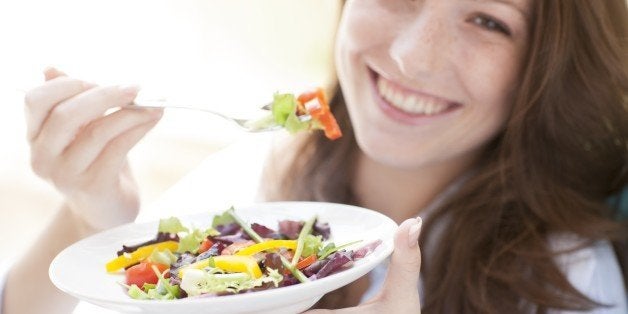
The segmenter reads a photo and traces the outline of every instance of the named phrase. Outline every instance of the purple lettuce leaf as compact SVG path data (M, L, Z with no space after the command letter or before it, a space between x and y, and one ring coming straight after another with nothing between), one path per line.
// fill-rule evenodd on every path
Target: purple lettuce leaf
M263 264L265 268L271 268L276 270L280 273L284 273L284 269L285 269L281 261L281 259L278 253L268 253L270 254L266 254Z
M223 249L227 246L224 242L215 242L208 250L202 253L197 256L195 262L197 262L207 258L217 256L221 254Z
M373 252L382 242L383 241L379 239L377 240L365 245L362 247L352 252L351 256L353 261L363 258L367 255Z
M237 232L241 230L241 227L236 223L228 223L230 224L216 226L215 228L220 234L220 236L232 235L237 233Z
M152 239L138 244L129 246L125 245L122 246L122 249L117 252L117 257L125 253L131 253L139 248L143 246L154 244L167 241L179 241L179 238L177 234L172 234L168 233L158 232L156 236Z
M303 222L290 220L283 220L278 222L279 228L279 233L283 234L284 235L289 239L297 239L300 231L302 228L304 224Z
M252 225L251 223L251 228L260 236L263 238L274 238L278 235L276 231L265 226L257 223L253 223Z
M352 261L351 252L343 251L339 251L327 258L328 262L324 264L322 268L317 272L313 275L308 278L314 280L319 279L325 277L334 272L338 270L344 265Z
M312 234L316 236L321 235L324 241L325 240L329 239L329 238L331 234L331 229L328 223L322 223L317 220L313 227L313 229Z
M231 235L219 236L212 237L209 239L211 239L215 242L220 242L226 245L229 245L237 242L241 242L250 240L250 238L246 233L241 230L240 230L236 233Z

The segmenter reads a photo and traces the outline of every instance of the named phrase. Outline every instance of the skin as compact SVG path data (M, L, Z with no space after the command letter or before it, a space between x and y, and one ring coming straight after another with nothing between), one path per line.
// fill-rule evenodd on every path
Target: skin
M416 209L425 207L453 180L473 166L487 143L501 131L510 112L513 91L516 87L528 38L528 15L530 0L493 1L485 0L441 0L431 1L387 0L347 1L339 32L336 50L336 62L339 80L345 97L360 150L354 189L363 205L376 209L392 217L398 222L417 214ZM380 78L391 83L395 90L403 90L407 98L414 97L425 102L436 102L451 107L446 111L435 115L414 114L394 109L375 86Z
M355 0L346 2L338 35L336 58L338 76L348 108L360 151L356 174L352 187L361 205L377 210L400 222L419 213L417 209L426 207L454 180L470 170L489 141L502 131L512 105L512 95L515 90L527 45L531 1L430 0L420 1L396 0ZM417 287L421 260L410 254L405 256L415 268L406 267L393 256L384 288L377 297L363 305L342 311L359 313L397 313L416 312L420 305ZM445 111L431 115L426 112L394 109L389 99L376 87L380 76L407 98L413 97L426 102L442 104ZM361 289L356 284L349 289Z
M336 58L339 80L345 96L361 152L353 188L362 205L381 211L401 223L395 237L395 246L384 288L374 299L361 306L338 310L318 310L308 312L393 313L416 312L420 307L418 291L421 257L417 241L420 232L421 220L405 218L417 216L416 208L424 208L453 180L470 169L487 143L501 131L508 114L526 46L530 0L349 0L344 10L337 43ZM137 95L137 88L114 86L100 87L66 76L56 69L46 69L46 83L28 92L25 98L29 141L32 151L32 165L35 173L52 183L66 198L55 218L42 234L40 244L32 247L10 272L3 308L5 313L67 313L76 304L76 300L56 290L49 281L46 266L62 248L90 234L135 219L139 208L138 192L126 159L127 152L157 123L161 115L160 111L124 109L103 117L107 109L127 105ZM393 108L373 86L374 78L382 76L392 88L447 107L445 112L432 115L410 114Z
M63 72L50 68L44 71L46 83L27 92L25 98L27 125L27 136L31 149L31 163L35 173L52 184L65 196L65 200L48 226L35 243L14 266L8 275L3 306L4 313L69 313L78 301L62 293L54 287L48 278L48 265L63 248L89 235L135 219L139 209L139 199L138 190L127 162L127 153L160 119L162 112L158 110L123 109L104 117L105 110L130 104L137 92L137 87L121 86L108 86L102 87L66 76Z

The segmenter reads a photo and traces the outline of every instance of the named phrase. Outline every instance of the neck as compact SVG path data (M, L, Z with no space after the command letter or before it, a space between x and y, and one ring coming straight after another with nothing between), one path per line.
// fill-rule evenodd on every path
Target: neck
M404 220L418 215L425 208L451 183L471 166L474 159L470 158L454 159L437 164L423 167L419 169L401 169L378 163L361 152L358 157L356 171L352 186L353 191L360 205L380 212L388 216L399 224Z

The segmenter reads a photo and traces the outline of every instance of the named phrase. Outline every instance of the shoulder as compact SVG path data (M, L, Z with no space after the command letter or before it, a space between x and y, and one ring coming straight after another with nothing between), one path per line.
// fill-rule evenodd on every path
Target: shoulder
M555 252L566 252L557 255L555 260L571 284L581 292L593 300L605 304L611 305L611 308L600 308L593 313L628 313L626 288L617 257L609 241L598 241L591 245L574 250L582 241L578 237L571 235L552 236L549 240L550 248Z

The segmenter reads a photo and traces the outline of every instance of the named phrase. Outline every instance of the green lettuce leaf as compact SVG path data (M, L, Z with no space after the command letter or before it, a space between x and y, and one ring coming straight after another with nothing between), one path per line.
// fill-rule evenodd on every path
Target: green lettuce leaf
M243 290L251 289L262 285L265 283L273 283L276 288L284 277L276 270L268 268L268 274L254 280L249 274L243 273L223 273L219 269L210 267L205 270L195 269L186 270L185 274L182 279L180 288L185 291L190 296L195 296L208 293L219 293L224 292L237 293Z
M236 222L234 218L232 216L228 211L224 211L221 215L215 215L212 222L212 227L214 228L218 226L219 225L225 225Z
M149 257L149 260L153 262L153 263L157 263L165 265L170 266L175 262L176 262L177 258L169 249L166 249L162 251L158 251L157 249L153 250L153 251Z
M145 292L136 285L134 283L128 290L128 295L132 298L138 300L148 300L152 298Z
M315 236L310 234L305 237L304 241L304 245L303 249L302 254L303 257L307 257L313 254L318 254L321 249L322 245L322 236Z
M293 94L282 94L276 93L274 96L274 100L271 109L275 122L279 125L284 126L288 118L291 114L295 114L297 106L297 102Z
M178 218L174 217L169 217L171 218L162 219L160 220L158 228L158 232L175 234L181 232L188 232L188 228L185 227Z

